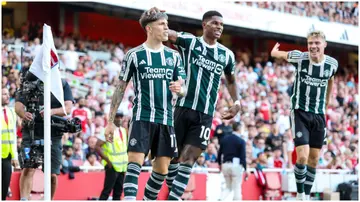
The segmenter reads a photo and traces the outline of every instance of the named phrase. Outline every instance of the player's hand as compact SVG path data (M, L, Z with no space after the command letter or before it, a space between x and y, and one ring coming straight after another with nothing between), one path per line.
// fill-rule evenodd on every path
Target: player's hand
M29 112L25 112L24 115L23 119L27 121L31 121L33 118L32 114Z
M161 12L165 12L165 10L160 10L159 8L155 7L154 7L150 9L146 12L146 15L149 15L155 13Z
M278 53L280 44L278 43L276 43L273 48L271 52L271 56L275 56L273 55L276 54L277 51Z
M176 81L171 81L170 84L169 88L171 92L179 94L181 94L182 87L183 81L184 80L180 79Z
M231 119L236 116L236 115L240 110L240 106L238 105L233 105L233 106L222 114L222 119L226 119L227 120Z
M106 142L107 141L111 143L113 142L113 137L115 128L116 128L114 124L113 123L109 123L106 127L105 132L104 136L105 135Z
M13 160L15 159L11 160L11 165L15 168L16 168L20 165L19 164L18 160Z

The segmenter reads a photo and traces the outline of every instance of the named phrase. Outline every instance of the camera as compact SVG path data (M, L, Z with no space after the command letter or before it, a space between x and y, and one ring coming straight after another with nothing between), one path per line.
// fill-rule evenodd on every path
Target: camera
M43 164L44 156L44 141L42 140L34 140L30 147L23 147L19 153L19 163L21 168L37 168L41 165Z
M39 103L43 101L44 87L43 82L30 72L23 69L21 73L20 80L21 84L17 92L17 96L22 96L26 98L24 103L27 112L31 113L33 115L33 119L30 121L23 121L23 127L30 131L31 141L30 147L23 147L19 153L19 160L21 168L37 168L43 164L44 156L44 140L34 140L35 124L44 120L40 117L40 112L43 108ZM52 137L61 136L66 132L76 133L81 131L81 123L80 119L76 118L72 119L68 119L58 116L53 115L51 118L51 127L53 131L56 131L56 133L52 133Z

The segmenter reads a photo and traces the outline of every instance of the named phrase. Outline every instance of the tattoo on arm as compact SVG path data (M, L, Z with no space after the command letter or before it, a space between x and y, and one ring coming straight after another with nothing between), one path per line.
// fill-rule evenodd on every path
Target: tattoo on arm
M123 98L124 94L127 84L128 83L122 80L119 80L119 82L116 87L115 91L113 95L110 110L109 119L109 123L113 123L117 110Z

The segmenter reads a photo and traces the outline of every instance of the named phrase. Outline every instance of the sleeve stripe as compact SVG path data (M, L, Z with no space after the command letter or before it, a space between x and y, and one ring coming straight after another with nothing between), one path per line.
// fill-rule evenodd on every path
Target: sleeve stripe
M130 66L133 59L133 54L132 54L129 59L129 61L127 61L127 63L126 70L124 75L123 80L126 81L128 80L128 76L130 75L128 75L130 71Z

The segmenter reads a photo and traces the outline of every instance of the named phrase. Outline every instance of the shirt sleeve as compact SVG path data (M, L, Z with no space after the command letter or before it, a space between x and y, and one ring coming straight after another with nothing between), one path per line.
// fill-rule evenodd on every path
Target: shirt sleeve
M302 56L302 52L298 50L294 50L289 52L288 51L287 61L291 63L296 63L301 60Z
M192 41L195 37L195 36L189 33L183 32L178 32L177 35L177 39L175 43L175 44L179 50L181 48L185 49L189 49L190 45Z
M125 56L125 57L122 64L122 68L120 72L119 80L122 80L126 82L129 82L132 77L132 76L136 69L135 65L135 61L134 61L136 58L135 53L130 50Z
M233 52L231 51L226 51L226 61L227 61L226 65L224 69L224 73L228 75L232 75L234 74L235 66L235 57Z
M338 69L338 61L337 60L332 58L331 71L332 75L331 73L331 77L335 76L336 73Z
M64 92L64 101L72 101L72 102L74 105L75 101L73 97L71 89L68 83L68 81L67 83L64 79L63 83L64 82L63 90Z
M182 59L181 58L179 53L176 53L175 56L175 66L174 70L173 79L175 81L180 79L180 78L184 80L186 79L186 75Z

